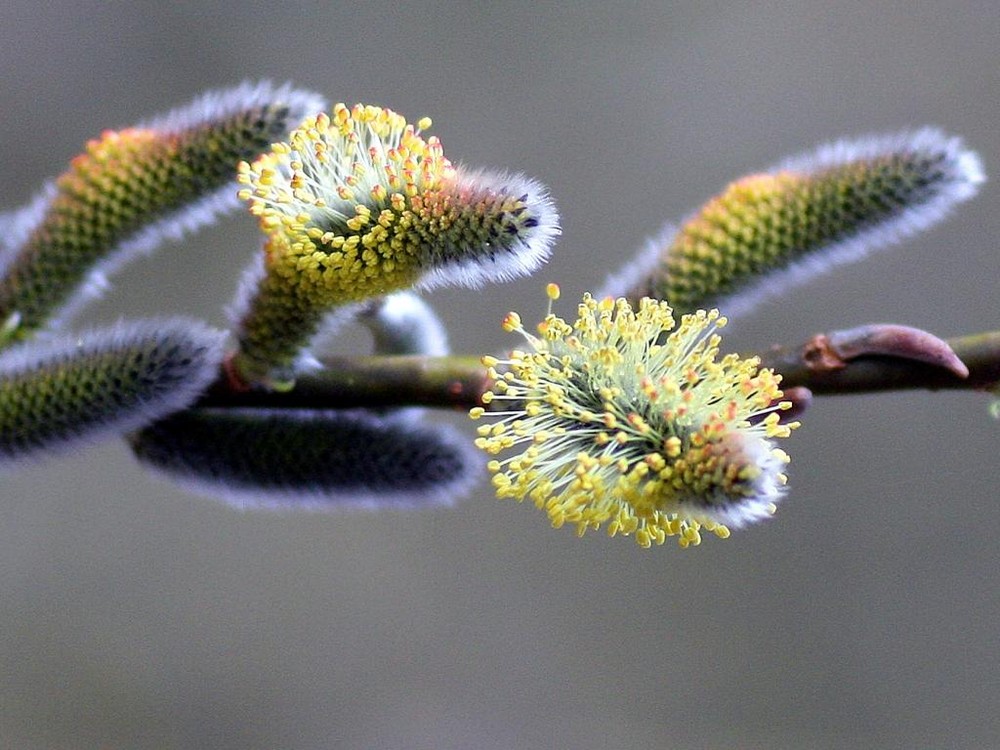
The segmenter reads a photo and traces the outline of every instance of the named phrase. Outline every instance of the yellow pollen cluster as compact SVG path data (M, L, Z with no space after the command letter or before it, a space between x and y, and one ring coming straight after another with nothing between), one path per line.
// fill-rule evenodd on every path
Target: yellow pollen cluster
M248 202L267 236L268 267L288 280L304 296L320 304L340 304L411 286L419 276L428 244L455 221L453 199L446 189L456 175L436 137L422 138L421 131L432 123L425 117L415 127L390 109L360 104L350 108L338 103L331 114L311 117L292 133L288 142L274 144L271 153L239 166L240 197Z
M677 327L668 304L644 297L635 312L624 299L595 299L585 294L573 324L550 313L538 327L538 336L527 333L514 312L505 317L504 329L522 334L531 351L513 351L508 359L488 357L483 360L495 384L471 417L497 417L499 421L479 427L477 446L495 457L488 465L498 497L532 501L546 511L554 527L572 524L580 535L606 524L609 535L633 535L641 547L660 544L673 535L682 547L699 544L703 530L728 538L730 527L770 515L783 490L787 454L773 446L772 439L787 437L795 424L780 424L777 411L787 406L778 387L780 376L732 353L719 357L720 338L715 331L726 323L716 310L685 315ZM548 289L550 299L558 298L558 287Z

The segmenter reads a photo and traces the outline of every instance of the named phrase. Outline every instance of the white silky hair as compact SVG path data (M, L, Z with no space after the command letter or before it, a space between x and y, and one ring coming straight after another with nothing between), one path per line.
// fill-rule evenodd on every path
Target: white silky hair
M695 517L704 516L735 529L772 518L774 507L785 496L787 489L780 479L785 469L785 461L774 453L774 445L771 440L757 436L745 436L739 432L728 436L733 443L733 449L742 454L747 465L754 466L760 470L756 478L750 481L752 494L745 497L733 497L722 495L710 502L688 500L678 504L679 515Z
M372 333L375 354L400 355L445 356L450 353L447 330L431 306L414 292L405 291L387 295L358 318Z

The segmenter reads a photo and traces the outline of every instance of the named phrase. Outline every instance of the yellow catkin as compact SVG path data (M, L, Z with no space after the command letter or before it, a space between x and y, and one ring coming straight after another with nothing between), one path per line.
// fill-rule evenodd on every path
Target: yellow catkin
M610 535L631 535L641 547L660 545L671 536L683 547L698 546L705 531L727 539L730 527L769 516L783 491L787 454L772 446L772 439L786 437L794 425L778 425L776 411L782 407L778 375L758 367L757 360L719 354L720 337L716 333L726 322L717 310L699 311L675 321L668 304L645 297L635 310L624 300L596 299L586 294L578 308L578 317L572 324L550 313L540 325L538 336L526 332L516 312L505 316L503 329L521 334L531 351L513 351L508 359L490 358L490 367L502 374L503 386L486 394L491 411L473 409L472 418L495 417L500 428L481 432L476 445L492 456L511 453L489 463L498 497L532 501L545 510L553 526L573 525L577 534L604 527ZM546 296L555 300L559 292L550 285Z

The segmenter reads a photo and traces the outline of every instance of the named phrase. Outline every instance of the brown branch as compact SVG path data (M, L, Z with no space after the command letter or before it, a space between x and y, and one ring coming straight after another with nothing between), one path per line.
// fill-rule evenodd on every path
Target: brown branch
M799 347L774 347L761 355L762 365L781 373L783 387L806 386L816 395L846 394L913 389L952 389L981 390L997 386L1000 381L1000 330L948 339L946 343L968 370L968 377L962 377L951 369L910 358L880 354L862 354L850 359L839 359L835 353L830 353L829 337L818 336Z
M961 377L954 363L949 364L925 346L914 347L914 339L908 338L900 345L885 346L885 326L871 326L859 329L816 336L799 347L776 346L761 355L762 365L783 374L783 388L804 387L819 395L846 394L911 389L952 389L983 390L1000 385L1000 330L950 339L945 342L968 369L968 377ZM491 384L478 357L366 356L326 358L320 370L300 375L293 389L284 392L234 390L225 377L221 377L198 403L198 407L225 408L244 407L310 409L381 408L408 406L466 409L481 405L481 396ZM868 353L872 351L895 351L901 354ZM923 355L937 362L919 361Z

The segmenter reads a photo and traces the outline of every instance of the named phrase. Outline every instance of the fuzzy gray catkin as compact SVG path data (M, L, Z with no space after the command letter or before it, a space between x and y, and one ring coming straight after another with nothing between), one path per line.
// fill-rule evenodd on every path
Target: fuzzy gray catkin
M381 416L362 411L234 410L194 409L171 416L132 435L129 441L140 464L189 490L225 501L235 507L281 509L402 508L451 503L470 487L480 463L468 440L445 425L429 423L419 424L407 417Z
M25 458L37 457L52 452L63 452L106 436L128 432L190 405L216 376L223 357L224 334L189 319L165 319L132 322L42 343L23 344L0 354L0 469L10 468Z

